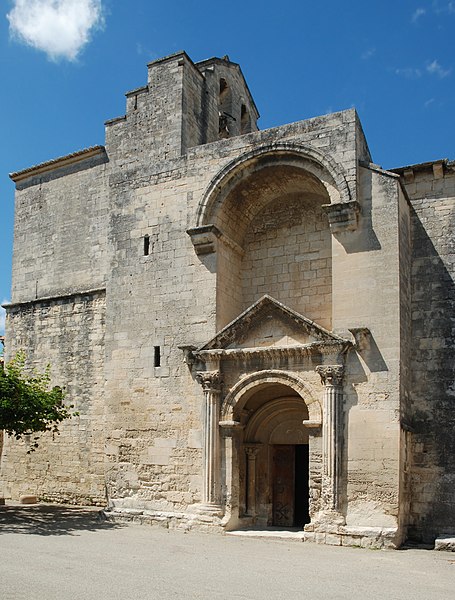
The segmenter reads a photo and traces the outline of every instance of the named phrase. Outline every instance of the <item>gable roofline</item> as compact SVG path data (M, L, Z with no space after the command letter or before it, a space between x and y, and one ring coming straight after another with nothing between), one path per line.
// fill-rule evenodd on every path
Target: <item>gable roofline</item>
M210 350L222 349L234 342L240 331L244 331L257 316L268 307L276 309L302 327L311 334L318 338L323 342L330 342L340 344L350 343L349 341L329 331L320 325L281 303L269 295L265 294L237 317L223 328L210 340L195 351L195 354Z

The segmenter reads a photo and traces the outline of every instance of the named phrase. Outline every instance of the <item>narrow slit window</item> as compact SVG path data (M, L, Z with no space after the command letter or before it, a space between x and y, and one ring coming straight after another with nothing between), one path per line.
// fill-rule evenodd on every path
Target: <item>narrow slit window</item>
M156 367L160 367L161 365L161 353L160 346L154 346L154 366Z
M248 111L245 104L241 104L241 134L244 134L252 132L251 131L250 119Z
M144 256L148 256L150 251L150 240L149 235L145 235L143 240L143 244Z

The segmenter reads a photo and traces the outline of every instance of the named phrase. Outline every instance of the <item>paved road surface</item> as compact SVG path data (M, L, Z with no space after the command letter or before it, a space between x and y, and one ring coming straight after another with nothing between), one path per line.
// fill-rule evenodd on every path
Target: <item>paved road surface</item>
M323 546L293 541L241 538L211 534L185 533L137 525L117 525L99 521L92 510L55 507L10 507L0 507L0 600L148 600L153 599L217 600L222 599L265 600L329 600L333 599L366 600L455 600L455 554L425 550L379 551Z

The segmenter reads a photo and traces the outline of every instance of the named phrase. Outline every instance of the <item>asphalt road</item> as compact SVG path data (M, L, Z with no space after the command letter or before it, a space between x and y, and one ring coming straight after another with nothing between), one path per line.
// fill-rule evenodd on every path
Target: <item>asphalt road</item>
M191 532L185 533L137 525L118 525L99 520L96 512L90 510L42 506L38 507L0 507L0 600L103 600L196 599L200 600L235 599L279 599L420 600L455 600L455 554L415 549L396 551L380 551L324 546L293 541L243 538Z

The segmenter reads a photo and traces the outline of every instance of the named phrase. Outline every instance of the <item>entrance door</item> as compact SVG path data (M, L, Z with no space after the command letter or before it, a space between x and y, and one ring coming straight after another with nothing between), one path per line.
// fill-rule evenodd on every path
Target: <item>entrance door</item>
M273 445L273 471L272 475L273 487L273 526L294 526L294 520L295 472L295 446L289 445Z
M272 445L272 509L273 513L272 520L272 525L283 527L302 526L309 521L308 508L308 445Z

